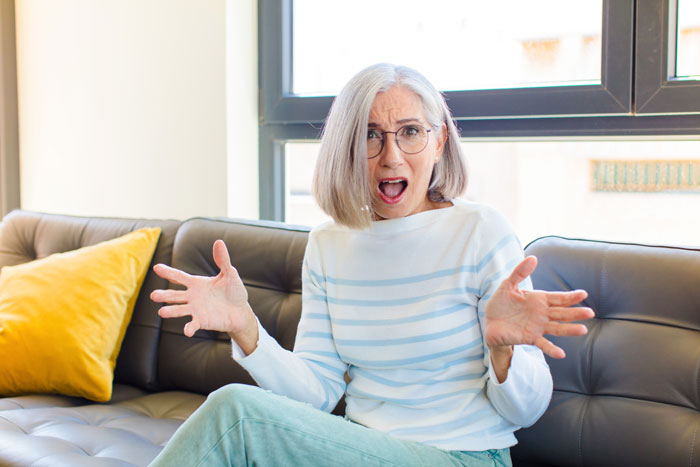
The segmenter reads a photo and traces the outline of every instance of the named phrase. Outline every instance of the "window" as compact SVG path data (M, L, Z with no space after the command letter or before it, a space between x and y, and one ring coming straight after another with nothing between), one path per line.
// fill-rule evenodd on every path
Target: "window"
M645 242L698 244L684 232L692 231L678 210L698 211L700 196L689 168L700 162L700 83L697 68L700 46L698 8L693 0L634 1L628 0L529 2L525 11L518 1L479 2L436 0L437 18L410 12L418 6L409 1L399 2L410 13L403 19L392 20L413 36L425 33L422 39L407 39L412 46L436 34L436 23L453 50L466 59L458 63L424 52L415 54L426 62L412 63L443 90L460 129L470 165L471 183L466 197L494 205L507 214L524 243L539 235L550 234ZM315 0L261 0L261 217L312 225L326 218L316 210L309 189L319 131L338 87L363 66L380 60L406 63L408 58L381 56L389 47L366 48L356 35L338 33L354 41L346 44L335 39L333 30L356 24L368 10L385 17L376 3L365 8ZM466 11L493 7L498 13L480 12L487 31L505 29L512 35L478 42L476 48L506 50L508 42L518 54L505 65L476 50L468 28L461 27L470 18ZM652 170L684 183L652 185L601 183L606 173L632 174ZM588 221L575 223L565 208L569 205L583 209ZM503 191L491 190L506 176L519 182ZM577 54L578 67L567 67L564 49ZM401 31L388 31L371 37L381 44ZM528 209L539 204L546 219L528 214ZM439 78L437 65L446 62L445 79ZM473 73L454 72L454 66L479 70ZM518 15L520 26L503 18ZM565 197L563 190L575 187L580 190ZM595 211L595 206L612 208L612 212ZM334 5L342 10L333 15L327 10ZM546 35L532 34L545 29ZM599 18L596 27L590 18ZM605 230L617 225L617 231Z
M446 91L526 87L552 85L600 84L603 0L570 1L554 0L468 2L461 0L442 0L435 8L427 6L423 0L404 0L400 3L359 0L341 5L323 0L295 0L292 5L292 93L296 95L336 95L340 89L358 70L378 62L400 63L424 71L438 88ZM483 18L496 16L504 10L511 13L495 23L485 22ZM323 41L318 38L331 36L333 40Z
M700 3L692 0L679 0L677 12L676 45L676 59L675 76L682 78L700 79Z
M574 141L554 140L489 141L466 139L463 144L469 168L469 184L464 199L492 205L509 219L524 245L541 236L555 233L562 236L618 241L683 245L697 245L700 228L700 216L690 215L700 210L700 141L685 140L671 141L652 139L625 141L600 138ZM287 142L285 150L287 169L286 218L288 222L313 226L330 219L317 206L310 192L310 184L319 142Z

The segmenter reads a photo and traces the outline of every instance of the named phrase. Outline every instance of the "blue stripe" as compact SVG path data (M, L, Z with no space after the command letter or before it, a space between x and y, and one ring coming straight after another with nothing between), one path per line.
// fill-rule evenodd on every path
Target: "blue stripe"
M311 350L295 349L295 353L306 353L317 356L325 357L329 357L335 360L339 360L339 355L335 352L324 351L318 350Z
M361 280L338 278L330 276L324 276L315 272L310 267L308 270L313 279L319 283L328 283L336 285L340 285L360 287L379 287L409 284L448 276L465 272L470 273L478 273L487 265L500 250L514 240L519 244L519 241L514 234L509 234L501 239L482 259L477 265L464 265L452 268L435 271L435 272L400 278L389 279Z
M339 395L332 396L333 391L331 387L331 383L325 378L320 373L317 369L311 366L311 371L315 374L318 381L320 381L324 389L324 393L325 399L323 404L321 405L320 410L327 411L334 397L336 404L339 399ZM344 391L346 384L344 378L345 371L341 376L342 387L341 392L345 392ZM335 369L324 364L320 364L323 367L333 370ZM331 409L334 407L330 407Z
M307 331L300 336L303 338L314 338L333 339L333 335L331 333L323 332Z
M348 395L354 397L362 397L367 399L393 403L405 406L415 406L449 398L464 394L476 394L481 392L484 388L473 388L460 390L460 391L421 398L408 399L396 398L388 398L374 395L353 389L348 391Z
M315 364L328 370L335 374L344 379L344 377L346 370L345 368L338 368L326 363L314 360L313 359L313 364Z
M336 305L354 306L363 307L375 307L398 306L419 303L430 299L436 297L448 295L454 295L466 293L475 295L479 292L477 289L469 287L460 287L456 288L440 290L432 293L420 296L386 300L371 300L349 299L344 299L318 295L307 296L307 300L324 302Z
M474 319L457 327L434 333L401 338L380 340L372 339L333 339L337 345L354 346L372 346L372 347L410 344L435 340L454 335L471 328L478 323L478 319ZM314 333L318 335L323 333Z
M433 379L417 382L395 381L379 376L375 373L362 369L356 367L352 367L351 372L351 377L353 380L356 375L386 386L393 387L424 386L453 382L467 381L481 378L487 374L487 370L486 372L469 373L444 379Z
M459 304L443 309L413 316L391 319L366 320L362 319L333 319L333 324L345 326L362 326L385 325L396 325L416 322L441 317L470 308L475 308L477 305L465 304ZM330 320L330 315L323 313L309 313L303 316L310 319L325 320Z
M390 279L362 280L335 278L330 276L325 277L311 270L309 272L314 280L318 282L325 282L335 285L362 287L375 287L403 285L445 277L461 273L474 273L478 272L478 266L470 265L464 265L458 267L435 271L435 272L412 276Z
M324 313L308 313L302 316L309 319L326 320L330 321L330 317L328 314Z
M330 404L329 389L327 384L325 384L325 377L319 373L318 369L312 366L309 366L310 369L315 376L318 381L320 382L323 387L324 391L324 403L321 405L320 410L325 411L329 404Z
M304 359L311 364L319 366L328 370L344 379L345 369L341 369L320 361L309 358L305 358L301 355L300 356ZM298 354L302 354L303 352L298 352ZM337 360L340 361L337 356L336 357ZM306 353L312 353L311 351Z
M494 281L498 281L496 288L511 274L513 269L522 261L520 258L515 258L517 259L512 260L505 265L502 270L495 273L489 278L484 281L479 292L479 296L483 296L488 288Z
M435 368L434 371L440 371L460 364L464 364L473 361L479 360L483 360L484 356L483 351L479 354L467 357L462 357L445 363L439 367Z
M414 364L432 360L466 351L471 349L482 343L482 339L479 338L466 345L440 352L410 358L391 360L378 360L374 361L370 360L354 360L350 363L356 366L369 367L389 367Z

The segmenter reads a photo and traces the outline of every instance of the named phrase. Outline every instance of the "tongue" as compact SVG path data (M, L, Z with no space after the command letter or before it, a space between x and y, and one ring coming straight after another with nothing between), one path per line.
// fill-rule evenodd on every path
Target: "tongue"
M382 191L386 196L390 198L394 198L398 196L402 192L404 188L404 184L400 182L398 183L382 183L381 186Z

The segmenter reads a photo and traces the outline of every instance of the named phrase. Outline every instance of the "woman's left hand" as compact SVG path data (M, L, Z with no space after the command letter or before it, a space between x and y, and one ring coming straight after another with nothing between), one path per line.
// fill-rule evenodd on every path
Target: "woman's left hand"
M580 290L565 292L528 291L519 289L519 284L533 272L537 265L537 259L533 256L528 256L516 267L508 278L504 280L488 302L485 311L485 327L484 336L485 342L491 351L507 348L516 344L528 344L537 346L546 354L554 358L565 358L565 352L543 336L546 334L561 336L579 336L587 333L586 325L568 322L589 319L594 316L593 309L586 307L571 307L588 297L586 291Z

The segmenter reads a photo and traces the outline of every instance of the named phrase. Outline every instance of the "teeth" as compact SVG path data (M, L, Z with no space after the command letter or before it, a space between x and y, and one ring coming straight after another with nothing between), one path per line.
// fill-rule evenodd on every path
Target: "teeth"
M400 183L404 181L405 180L396 180L390 181L387 180L382 182L383 183Z

